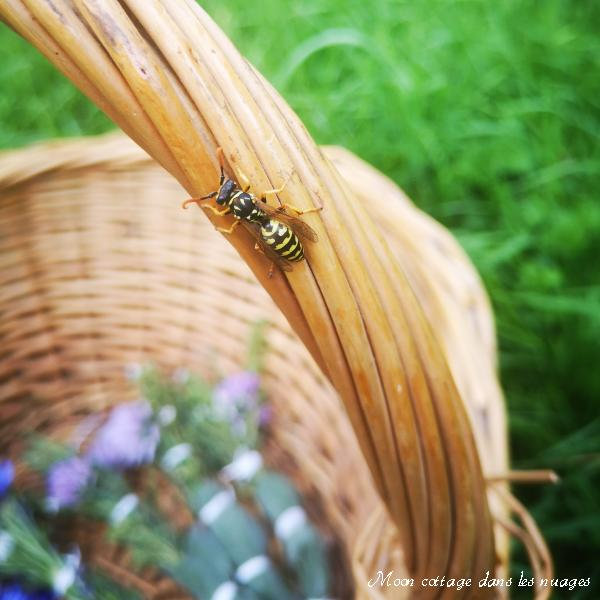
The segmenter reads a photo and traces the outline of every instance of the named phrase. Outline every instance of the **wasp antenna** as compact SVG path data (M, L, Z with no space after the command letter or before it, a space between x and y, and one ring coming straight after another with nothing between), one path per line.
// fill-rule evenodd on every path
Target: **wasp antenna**
M199 205L199 202L206 199L213 197L218 193L216 192L212 192L212 193L202 197L196 198L191 198L182 203L182 208L187 209L187 206L192 203L195 203Z
M220 180L219 185L222 186L225 178L223 165L221 163L220 168Z
M221 178L221 184L223 183L224 177L224 166L225 158L223 150L221 146L220 145L217 149L217 155L220 166Z

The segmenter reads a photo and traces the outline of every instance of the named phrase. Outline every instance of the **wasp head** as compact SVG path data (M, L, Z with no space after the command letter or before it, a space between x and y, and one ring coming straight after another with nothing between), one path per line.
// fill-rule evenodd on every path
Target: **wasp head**
M236 186L234 180L226 179L220 186L217 196L216 201L218 205L223 205L227 203Z

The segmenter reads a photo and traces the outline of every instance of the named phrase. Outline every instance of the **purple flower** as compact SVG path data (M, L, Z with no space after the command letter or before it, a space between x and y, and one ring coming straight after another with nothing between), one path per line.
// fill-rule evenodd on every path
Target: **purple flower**
M48 501L51 507L57 509L74 505L80 498L92 475L91 467L87 460L76 456L53 463L47 474L46 484Z
M258 375L253 372L245 371L230 376L221 381L214 389L212 400L217 415L230 423L235 433L244 435L246 431L246 419L249 414L258 420L257 411L260 399L259 392L260 380Z
M121 469L140 465L152 461L160 436L160 430L152 418L152 410L148 403L139 401L117 406L111 412L107 420L97 433L88 452L88 457L92 463L100 467Z
M11 460L6 459L0 461L0 499L5 496L12 483L14 479L14 466Z
M257 373L245 371L230 376L221 381L214 390L213 395L213 401L217 407L233 405L239 409L253 409L258 405L260 380Z
M260 407L258 414L258 423L261 427L265 427L270 424L273 419L273 410L271 405L264 405Z

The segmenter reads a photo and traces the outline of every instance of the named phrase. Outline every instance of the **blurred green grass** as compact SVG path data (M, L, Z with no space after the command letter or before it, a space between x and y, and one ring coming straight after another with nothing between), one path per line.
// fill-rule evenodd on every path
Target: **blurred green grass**
M600 420L598 414L600 394L600 201L600 79L598 75L600 4L594 1L421 2L337 0L262 1L260 7L240 0L207 0L201 3L243 52L281 91L319 143L344 145L395 179L420 206L450 228L467 250L482 275L495 307L499 337L501 377L509 408L514 468L555 468L563 479L557 487L517 487L518 496L532 509L552 548L559 577L592 577L593 587L570 592L572 598L600 598ZM0 36L0 147L14 147L50 137L100 133L112 125L38 54L3 27ZM523 550L515 547L514 571L527 568ZM525 597L515 588L514 597Z

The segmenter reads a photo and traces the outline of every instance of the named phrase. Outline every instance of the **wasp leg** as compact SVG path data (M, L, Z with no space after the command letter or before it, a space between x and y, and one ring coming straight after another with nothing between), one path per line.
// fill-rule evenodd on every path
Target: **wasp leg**
M247 177L241 170L235 173L241 188L246 193L250 188L250 183ZM221 166L221 173L223 173L223 169L225 162L225 158L224 153L222 147L218 147L217 150L218 159Z
M303 210L295 206L288 203L281 203L280 201L280 205L276 210L283 211L293 211L299 216L306 214L323 210L323 206L313 207L309 209ZM266 198L264 196L260 198L261 202L266 202Z
M191 198L187 200L182 203L182 207L183 209L187 209L188 205L194 203L196 203L200 208L201 206L200 202L206 199L205 197L200 197L198 198Z
M219 210L214 207L210 205L203 205L202 208L210 210L214 214L219 216L223 216L229 213L230 211L229 207L227 207L221 210Z
M219 210L210 205L204 204L199 203L207 198L192 198L187 200L182 204L182 208L187 209L187 206L192 203L196 203L200 208L207 209L216 214L220 216L227 214L229 211L229 207Z
M275 261L271 261L268 273L268 279L272 278L274 270L275 265ZM258 243L255 243L254 249L264 255L265 255L264 251L263 250Z
M248 192L251 186L248 178L243 172L238 170L237 174L238 182L243 192Z
M278 188L267 190L262 193L261 201L266 202L266 195L277 195L282 192L287 185L293 174L293 170L288 176L282 185ZM278 200L281 206L281 201Z
M216 151L220 166L224 168L225 162L224 152L223 150L221 146L220 146L218 147L217 147Z
M217 227L215 228L219 231L226 234L231 234L234 230L240 223L242 221L238 220L235 220L229 228Z
M235 220L229 228L217 227L215 228L219 231L226 234L231 234L234 230L240 223L241 221L239 220Z
M298 208L293 205L286 203L282 203L278 210L290 210L295 212L299 216L310 213L314 212L318 212L322 210L324 206L313 207L309 209L303 210Z
M255 243L254 248L254 250L262 254L264 255L262 256L266 256L266 255L262 247L257 243Z

